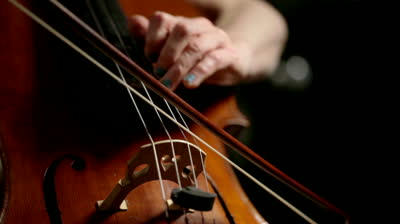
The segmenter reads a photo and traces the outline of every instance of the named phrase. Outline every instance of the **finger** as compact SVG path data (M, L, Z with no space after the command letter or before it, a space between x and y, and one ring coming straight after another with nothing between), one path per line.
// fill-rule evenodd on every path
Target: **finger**
M156 62L160 51L168 36L169 32L172 28L176 22L176 18L169 14L164 12L155 12L151 17L149 21L149 27L148 31L146 35L145 44L145 54L149 57L151 61Z
M215 46L203 46L205 42L220 44L224 40L228 40L227 35L221 35L221 31L213 26L209 20L201 18L191 19L181 18L176 24L172 30L163 47L160 54L156 67L163 68L168 68L177 61L180 56L184 50L187 50L187 44L190 50L194 52L198 51L202 53L212 48L215 48ZM210 33L215 39L203 40L203 36L207 37ZM199 43L197 45L197 41L204 41ZM193 44L192 46L189 44Z
M131 32L136 39L144 42L145 36L148 30L149 26L149 20L145 17L141 15L134 15L130 17L129 16L128 24Z
M200 34L205 32L209 32L214 29L216 29L216 28L212 22L206 18L204 17L189 18L185 17L181 17L177 16L178 21L176 25L182 26L186 29L188 33L195 34Z
M188 73L190 69L198 63L204 56L208 52L216 49L221 46L226 42L225 37L220 35L216 32L212 32L196 37L191 37L189 40L187 45L179 57L169 69L165 76L160 80L165 84L169 85L168 88L174 89Z
M218 71L225 69L234 64L238 62L238 57L232 49L228 48L220 48L206 54L188 73L188 75L183 79L183 83L185 87L190 88L196 88L207 79L209 78ZM233 80L219 80L221 84L232 83L235 81ZM213 83L217 81L215 79Z

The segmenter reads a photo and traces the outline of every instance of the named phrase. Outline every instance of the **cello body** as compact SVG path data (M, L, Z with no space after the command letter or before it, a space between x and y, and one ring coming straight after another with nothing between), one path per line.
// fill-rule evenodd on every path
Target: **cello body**
M205 161L208 174L214 181L217 188L212 188L203 172L197 176L199 187L218 194L212 211L205 212L195 211L186 211L174 217L170 213L166 219L166 205L159 182L155 180L146 182L133 189L126 198L127 211L101 213L96 207L97 202L106 198L127 172L127 163L140 152L142 146L151 143L145 132L127 97L126 88L116 89L117 84L107 84L113 81L100 75L94 66L78 55L7 2L1 1L0 13L4 17L0 20L1 28L0 58L2 67L0 78L0 148L1 162L0 223L10 224L29 223L83 223L216 223L265 223L244 193L230 165L207 149L203 149L207 155ZM230 125L235 120L243 119L237 109L233 97L224 97L202 110L206 117L222 128ZM193 131L204 139L211 145L223 151L225 146L214 136L193 124ZM163 131L156 130L156 125L150 125L154 141L169 140ZM171 191L179 186L175 181L162 180L166 195L168 199ZM184 139L177 127L168 129L173 139ZM125 0L122 4L127 13L135 13ZM150 123L158 122L155 115L147 117ZM188 11L181 7L170 7L176 5L169 0L168 7ZM168 154L170 160L160 162L161 166L172 162ZM142 6L133 9L140 11Z

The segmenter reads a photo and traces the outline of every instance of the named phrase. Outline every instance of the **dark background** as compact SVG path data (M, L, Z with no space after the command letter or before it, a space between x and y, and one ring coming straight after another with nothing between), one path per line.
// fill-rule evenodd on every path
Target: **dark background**
M371 223L376 220L380 224L394 216L388 202L394 200L395 190L394 183L398 176L395 170L395 153L397 149L398 127L395 123L396 117L394 110L398 101L395 92L396 88L393 84L396 70L389 71L391 55L383 52L394 47L394 42L389 41L389 31L393 30L386 17L390 13L383 10L384 3L369 4L359 0L288 0L284 1L272 0L271 2L284 16L289 26L289 39L282 58L282 63L294 56L300 56L307 61L311 69L311 81L300 88L293 88L287 85L278 85L271 81L241 86L238 91L239 101L243 110L250 118L252 125L243 137L244 141L270 162L307 187L349 214L354 223ZM255 193L254 199L262 211L268 214L268 205ZM271 218L271 223L287 223L282 220ZM258 192L251 188L250 193ZM393 49L386 52L396 53Z

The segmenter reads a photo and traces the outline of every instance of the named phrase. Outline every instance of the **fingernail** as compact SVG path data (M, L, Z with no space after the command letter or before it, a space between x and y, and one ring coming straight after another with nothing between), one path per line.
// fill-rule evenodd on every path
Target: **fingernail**
M155 75L158 77L156 78L160 78L164 76L167 71L167 70L161 67L159 67L155 69Z
M167 87L167 88L171 88L172 84L172 81L170 79L166 79L162 81L163 85Z
M158 56L158 54L156 53L151 53L148 58L149 58L150 61L154 63L157 62Z
M187 75L184 79L186 81L190 83L191 84L196 78L197 77L193 74L191 74Z

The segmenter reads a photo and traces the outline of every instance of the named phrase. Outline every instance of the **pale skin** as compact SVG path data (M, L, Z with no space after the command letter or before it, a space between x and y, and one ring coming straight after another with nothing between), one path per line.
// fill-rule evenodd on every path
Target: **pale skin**
M162 83L172 90L176 89L181 82L186 88L196 88L203 83L218 85L233 85L245 82L251 82L266 79L276 68L280 60L281 54L287 39L287 26L281 15L271 6L267 2L259 0L189 0L192 4L204 10L206 16L208 11L216 13L215 22L205 17L189 18L171 15L166 12L156 12L149 18L139 15L134 15L129 18L134 36L143 40L145 53L154 63L155 73L159 76Z

